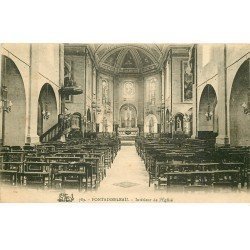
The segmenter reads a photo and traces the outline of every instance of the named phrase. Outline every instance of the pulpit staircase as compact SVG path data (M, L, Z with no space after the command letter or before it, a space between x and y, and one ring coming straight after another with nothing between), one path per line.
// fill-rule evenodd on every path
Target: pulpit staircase
M64 129L63 131L61 127L58 122L57 124L56 124L50 128L50 129L40 136L40 142L44 143L58 140L63 135Z
M63 134L68 133L71 131L71 120L69 123L69 117L64 117L64 118L60 120L60 116L64 116L61 113L58 117L58 123L53 126L47 131L40 136L40 142L44 143L59 140ZM64 86L63 86L59 89L59 93L63 96L68 95L78 95L83 93L83 91L81 87L77 86L76 82L70 77L68 76L64 78ZM72 75L72 74L73 73L69 74Z
M40 136L40 142L45 143L58 140L59 139L60 139L63 134L68 133L70 132L71 128L71 122L62 122L58 121L58 123L57 123L44 133Z

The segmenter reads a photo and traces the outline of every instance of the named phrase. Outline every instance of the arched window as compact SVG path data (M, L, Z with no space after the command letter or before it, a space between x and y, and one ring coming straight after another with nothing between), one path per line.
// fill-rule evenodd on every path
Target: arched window
M169 122L170 118L170 113L168 109L166 111L166 122Z
M123 88L123 97L126 99L132 99L134 97L135 93L135 87L134 82L130 81L126 81L125 83L124 81Z
M108 103L109 99L109 82L108 84L107 80L102 80L102 103L104 104Z
M91 113L89 108L88 107L87 114L87 122L91 122Z
M156 116L152 114L149 114L145 119L144 128L144 132L147 133L157 133L157 124L158 124Z
M131 104L124 104L120 109L120 113L121 127L124 128L135 128L137 125L137 112L135 106Z
M156 86L157 80L156 78L152 78L149 83L149 100L151 105L155 105L156 93Z

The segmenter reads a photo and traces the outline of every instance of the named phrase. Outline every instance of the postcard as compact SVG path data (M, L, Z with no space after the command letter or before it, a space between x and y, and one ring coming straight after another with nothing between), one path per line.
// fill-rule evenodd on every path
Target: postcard
M0 202L51 202L104 203L108 202L127 203L229 202L250 202L250 170L250 44L180 44L162 43L156 44L128 43L100 44L68 43L61 44L23 43L1 43L0 48L0 84L1 88L0 123Z

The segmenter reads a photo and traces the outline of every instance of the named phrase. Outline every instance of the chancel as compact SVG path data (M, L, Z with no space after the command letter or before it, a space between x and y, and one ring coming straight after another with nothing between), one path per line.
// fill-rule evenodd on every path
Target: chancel
M37 186L47 189L78 188L80 190L105 190L111 182L114 189L142 190L161 189L179 186L183 188L204 187L214 188L218 186L243 190L248 188L250 184L249 154L250 156L250 45L222 44L41 44L9 44L5 43L0 46L1 61L0 85L1 89L0 122L0 171L1 185L22 186L28 187Z

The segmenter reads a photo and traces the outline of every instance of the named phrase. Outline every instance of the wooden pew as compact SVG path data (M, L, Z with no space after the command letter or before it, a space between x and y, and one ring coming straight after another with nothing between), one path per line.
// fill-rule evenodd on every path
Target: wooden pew
M62 176L62 188L65 188L76 184L79 188L80 192L83 188L86 190L88 189L88 174L91 168L91 165L85 162L76 162L68 165L64 165L62 169L59 170L58 174Z
M21 173L21 183L26 186L29 185L36 186L47 187L49 186L50 170L49 165L47 162L37 161L31 162L33 161L26 161L24 164L24 168L22 172Z
M235 187L239 185L240 181L240 176L241 168L243 164L239 165L238 163L229 165L228 164L224 165L219 163L187 163L175 164L157 163L157 169L155 172L156 175L154 179L158 181L157 187L163 186L182 185L182 186L197 187L211 186L216 187L220 186Z
M5 183L12 185L18 185L16 184L20 183L20 177L19 175L22 170L23 166L23 162L10 162L12 161L4 162L3 160L3 156L0 156L0 184Z

